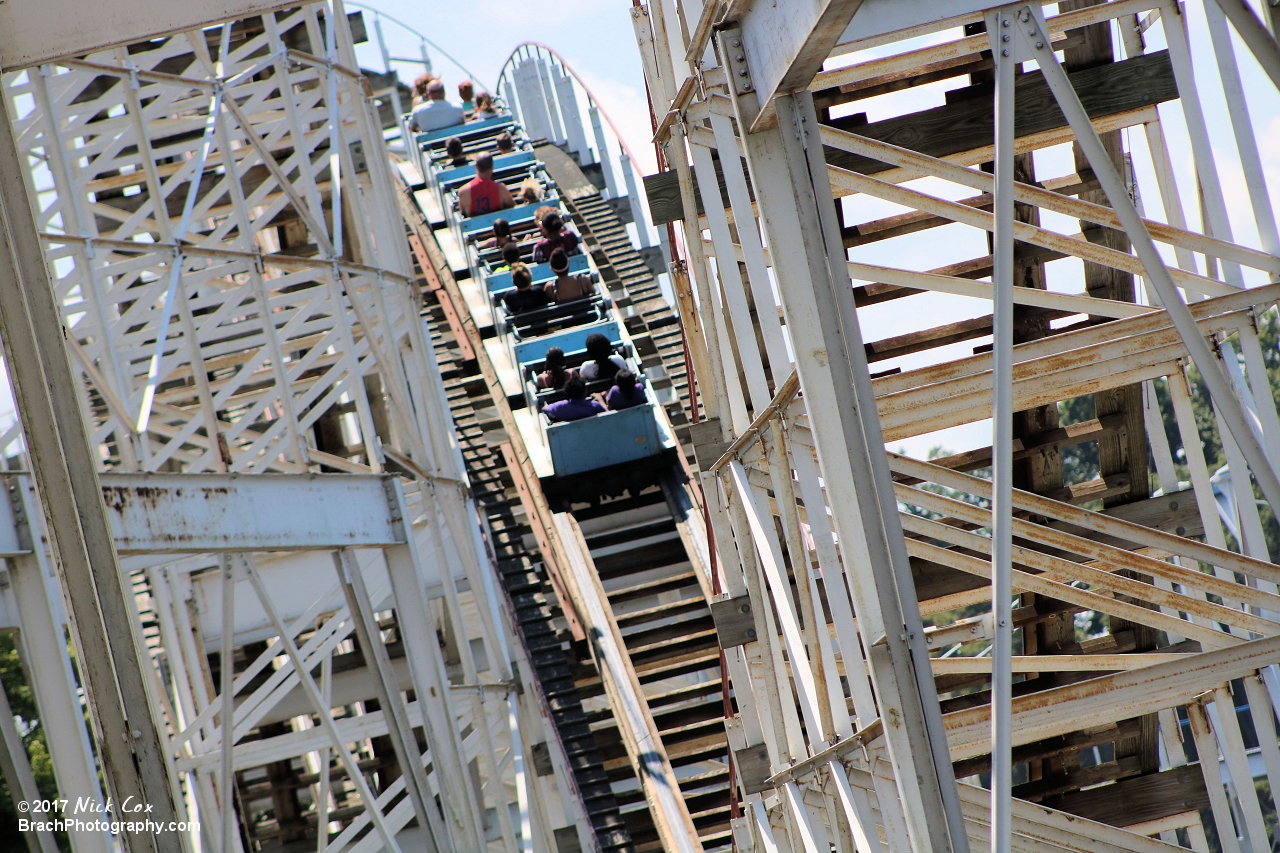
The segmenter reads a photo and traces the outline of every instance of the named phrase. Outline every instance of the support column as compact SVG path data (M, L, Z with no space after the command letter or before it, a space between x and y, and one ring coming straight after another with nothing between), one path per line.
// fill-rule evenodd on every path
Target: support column
M0 768L20 818L35 817L36 819L54 817L58 815L33 815L17 805L24 801L28 803L39 799L40 795L25 746L15 724L13 713L2 684L0 684ZM23 833L30 853L57 853L58 847L52 833L47 830L28 830Z
M996 69L995 74L993 229L993 343L992 384L993 392L991 573L992 613L994 624L991 689L991 851L997 853L1010 850L1012 817L1012 604L1012 496L1014 277L1014 91L1016 59L1011 34L1015 21L1013 9L1006 7L986 16Z
M101 762L114 802L130 799L152 806L151 819L162 824L178 819L164 756L163 736L152 710L143 670L132 633L134 626L104 510L95 463L78 406L78 392L63 344L64 331L25 188L24 170L7 112L0 119L0 335L51 542L68 596L73 634L98 739ZM178 833L128 833L122 838L128 852L180 853L181 843Z
M778 127L744 136L752 184L761 210L787 323L796 345L796 364L845 562L857 598L855 602L899 792L903 802L913 849L967 853L968 845L895 500L848 273L811 95L806 92L776 98Z
M81 709L72 664L65 640L62 596L43 550L31 549L31 543L40 541L39 527L32 529L31 518L36 509L27 477L15 476L7 479L8 499L18 526L20 541L33 553L8 559L10 580L22 620L21 643L29 683L33 689L42 724L49 733L48 744L59 795L72 800L84 798L97 803L103 800L87 727ZM109 853L112 844L106 832L76 831L69 833L75 853Z

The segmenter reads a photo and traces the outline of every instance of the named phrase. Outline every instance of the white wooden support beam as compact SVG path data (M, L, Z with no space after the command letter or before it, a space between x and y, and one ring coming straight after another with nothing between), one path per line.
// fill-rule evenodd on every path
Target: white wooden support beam
M346 547L378 547L404 543L406 533L390 507L388 492L392 476L347 474L321 475L147 474L107 474L102 476L102 494L118 551L123 554L154 553L191 553L328 549Z
M141 657L133 635L135 626L103 506L96 468L78 405L77 383L63 345L63 328L26 192L26 163L21 159L7 112L0 116L0 333L9 374L46 519L46 527L64 582L81 670L96 728L104 773L116 803L130 797L153 806L152 818L163 824L179 819L164 757L163 735L156 720ZM129 852L178 853L182 846L178 833L127 833L123 844ZM29 7L10 4L7 11L20 16ZM62 31L64 23L46 26L48 34ZM76 13L64 11L63 18L76 19ZM14 29L0 25L8 36Z
M397 609L411 617L398 622L410 662L414 687L422 712L425 733L432 752L432 759L441 780L469 780L465 754L456 726L457 717L448 685L444 662L421 577L422 556L412 535L402 544L387 548L385 553ZM443 784L440 789L447 829L456 850L483 850L482 812L472 784ZM392 480L396 507L404 507L404 496L398 480ZM439 529L432 524L432 536Z
M325 733L342 762L380 836L392 853L400 853L400 848L364 776L340 734L310 671L306 665L289 628L285 626L276 613L268 594L251 559L241 555L241 561L254 590L271 620L290 662L302 685Z
M0 770L8 787L15 811L20 821L30 821L40 827L20 830L27 844L30 853L57 853L58 846L52 832L44 827L45 823L57 817L58 813L31 813L26 805L40 800L40 792L37 786L25 745L17 728L13 712L2 684L0 684ZM20 827L10 827L16 830Z
M199 28L220 22L239 19L297 5L287 0L217 0L195 4L176 3L159 5L142 0L116 0L112 2L87 4L74 0L51 0L41 3L0 3L0 68L16 70L63 57L86 54L112 47Z
M889 748L913 843L921 849L968 851L934 688L892 489L857 317L811 97L806 93L777 98L778 126L744 136L748 164L778 279L790 283L781 289L785 317L796 348L797 369L811 419L822 475L829 488L837 535L843 547L846 570L857 577L855 603L865 644L868 648L881 717L898 723L887 727ZM733 31L723 31L716 36L721 56L733 50ZM751 104L735 96L740 126L748 126Z
M224 554L221 559L222 615L223 629L220 648L220 714L219 721L223 735L220 747L220 773L218 778L221 819L219 838L221 853L238 853L239 843L234 804L236 782L233 764L235 695L234 682L234 645L235 563L230 555Z
M1265 24L1259 19L1247 0L1214 0L1230 21L1257 61L1276 87L1280 90L1280 46ZM1268 0L1264 0L1264 5L1272 5Z
M99 803L103 798L85 719L81 709L76 680L64 635L63 599L53 568L43 550L22 549L27 553L7 557L14 598L21 617L20 639L29 682L33 690L43 726L59 735L48 739L48 746L60 795L75 799L85 797ZM6 496L0 496L0 518L10 509L17 524L12 528L20 548L40 539L42 532L34 515L39 509L28 476L5 477ZM74 828L69 833L77 853L108 853L111 845L107 833Z
M434 797L431 792L397 679L392 675L390 659L364 581L362 571L353 554L347 549L340 549L332 555L367 669L372 671L379 703L387 721L388 735L406 783L406 789L419 825L423 830L423 848L426 853L438 853L440 846L438 840L447 837Z
M1179 656L1165 663L1093 679L1013 699L1015 746L1185 704L1202 693L1232 679L1245 677L1280 656L1280 637L1268 637L1194 655ZM989 705L949 713L944 717L952 755L956 761L987 754L989 747Z
M1048 29L1039 5L1021 6L1015 33L1041 68L1045 80L1076 135L1078 141L1121 222L1146 270L1146 279L1153 287L1201 374L1222 419L1236 441L1267 500L1273 506L1280 506L1280 480L1267 458L1258 435L1247 421L1228 379L1196 325L1136 209L1121 178L1106 153L1102 144L1048 40Z
M732 3L723 23L737 25L724 30L724 38L719 40L722 61L729 71L730 84L743 101L741 119L753 132L774 126L778 122L771 105L776 96L806 89L862 4L864 0L808 0L802 3L758 3L747 5L745 13L733 14L741 5Z
M1198 762L1210 801L1210 811L1216 826L1220 847L1225 853L1242 853L1232 818L1232 812L1223 787L1219 762L1219 748L1204 705L1199 700L1187 704L1189 724L1199 758Z
M995 83L993 220L993 305L992 434L993 462L992 471L991 584L994 631L991 690L992 725L991 734L991 850L996 853L1008 850L1011 844L1012 756L1012 665L1013 626L1012 611L1012 483L1014 327L1014 86L1017 61L1011 31L1015 22L1013 7L1004 7L986 15L986 26L996 64Z

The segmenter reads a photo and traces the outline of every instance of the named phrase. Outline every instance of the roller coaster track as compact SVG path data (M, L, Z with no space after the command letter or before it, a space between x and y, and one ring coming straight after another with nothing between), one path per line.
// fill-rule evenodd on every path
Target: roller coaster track
M679 786L678 806L697 834L695 849L714 850L730 847L730 778L724 722L726 706L720 674L720 656L710 612L706 545L698 497L689 484L688 465L673 465L665 474L615 500L571 503L576 543L552 510L570 508L568 496L543 494L515 427L510 407L483 346L484 332L470 316L454 275L410 189L401 186L401 208L423 288L424 303L473 493L487 520L505 590L549 715L555 722L563 751L600 850L643 851L663 849L670 822L641 778L643 757L622 733L604 676L638 685L646 715ZM631 244L613 208L558 148L537 149L567 200L574 222L627 323L640 362L649 371L655 390L670 389L665 407L688 458L692 455L687 432L689 395L680 327L649 269ZM604 603L625 649L625 673L601 673L586 639L581 615ZM568 562L584 558L598 579L595 593L566 581Z

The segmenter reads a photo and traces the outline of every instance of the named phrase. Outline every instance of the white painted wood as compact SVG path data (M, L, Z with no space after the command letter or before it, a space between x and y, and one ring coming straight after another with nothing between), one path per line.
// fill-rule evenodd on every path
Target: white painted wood
M748 101L747 126L759 131L770 123L770 104L775 97L804 89L816 74L861 5L863 0L807 0L798 4L754 4L737 20L745 62L750 68L750 78L754 91ZM762 127L753 127L757 118L764 116Z
M74 0L53 0L39 4L19 3L0 4L0 66L9 71L40 64L56 58L95 52L114 46L143 40L155 36L192 30L222 21L246 17L294 5L280 0L220 0L199 4L170 4L160 9L144 0L120 0L87 6Z

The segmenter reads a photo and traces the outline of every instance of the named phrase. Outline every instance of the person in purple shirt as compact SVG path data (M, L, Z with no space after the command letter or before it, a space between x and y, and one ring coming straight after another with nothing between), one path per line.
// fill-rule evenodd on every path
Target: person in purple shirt
M578 235L566 228L562 216L554 210L541 218L539 228L542 238L535 245L533 258L535 263L548 262L553 251L559 248L568 256L580 254Z
M587 418L606 411L606 407L596 400L587 397L585 381L576 376L567 381L565 385L566 399L547 405L543 410L551 422L567 422Z
M606 396L606 405L609 410L614 411L629 408L645 402L645 396L643 386L637 382L633 373L628 369L623 368L617 371L614 377L614 385L609 390Z

